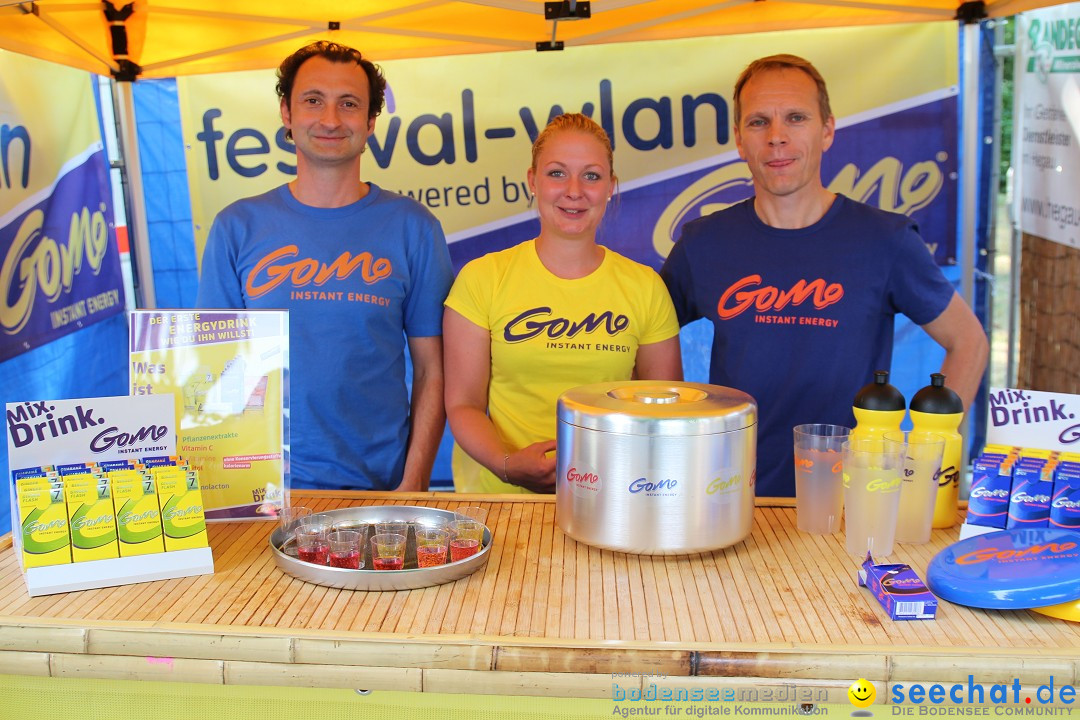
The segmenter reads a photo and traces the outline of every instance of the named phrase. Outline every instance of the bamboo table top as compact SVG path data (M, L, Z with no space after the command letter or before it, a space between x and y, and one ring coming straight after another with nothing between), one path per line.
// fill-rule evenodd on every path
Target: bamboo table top
M286 662L325 662L297 654L304 640L328 642L323 648L339 648L347 640L390 642L396 649L418 642L431 652L411 661L408 651L384 662L394 666L557 672L605 672L607 657L631 657L676 675L848 678L888 679L926 674L928 666L952 669L965 680L969 669L997 665L1013 676L1022 665L1043 678L1047 669L1065 681L1080 678L1080 625L1024 611L986 611L941 602L935 621L892 621L866 588L856 586L857 563L844 552L843 535L815 536L796 531L794 508L765 500L756 507L752 535L736 546L712 553L675 557L648 557L605 551L577 543L556 528L553 496L489 496L313 492L293 499L318 511L353 505L425 505L449 509L464 502L486 506L495 544L487 566L467 578L440 586L400 592L358 592L310 585L279 572L267 544L273 523L221 523L208 526L216 573L209 575L29 598L8 538L0 539L0 654L64 649L68 632L75 652L95 652L86 633L97 633L100 654L114 653L103 640L115 632L160 632L160 638L204 638L206 646L186 656L230 659L224 637L288 639ZM923 578L931 557L958 537L956 528L936 532L928 546L900 546L890 561L910 563ZM269 660L249 648L232 659Z

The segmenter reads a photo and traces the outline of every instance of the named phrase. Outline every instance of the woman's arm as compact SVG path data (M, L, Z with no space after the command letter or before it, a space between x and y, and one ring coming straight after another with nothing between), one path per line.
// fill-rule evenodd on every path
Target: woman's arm
M633 378L643 380L662 380L681 381L683 376L679 335L674 336L660 342L639 345L636 356Z
M551 492L554 486L555 459L545 454L555 449L555 440L536 443L520 450L505 447L487 413L491 358L489 332L448 307L444 313L443 341L444 345L445 402L447 415L454 438L466 453L497 476L512 484L537 492Z

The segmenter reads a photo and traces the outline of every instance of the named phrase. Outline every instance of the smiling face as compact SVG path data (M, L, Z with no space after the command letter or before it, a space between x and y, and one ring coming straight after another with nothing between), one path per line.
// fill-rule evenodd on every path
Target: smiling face
M368 79L362 68L358 64L333 62L321 56L315 56L305 61L296 73L290 101L282 100L281 111L283 124L291 131L296 146L299 165L317 166L329 166L353 163L359 164L359 159L374 128L375 117L369 117L368 109L370 98Z
M862 678L851 685L848 690L848 696L851 703L858 708L865 708L870 706L876 698L876 689L873 684Z
M596 136L582 131L564 130L554 134L546 140L527 176L529 185L536 198L541 226L541 235L564 238L584 237L593 240L614 186L608 151Z
M832 145L835 119L822 117L817 86L811 77L801 70L784 68L763 71L752 76L743 87L740 94L741 116L734 130L735 141L740 155L747 163L754 181L756 195L782 197L814 194L821 191L820 163L822 154Z

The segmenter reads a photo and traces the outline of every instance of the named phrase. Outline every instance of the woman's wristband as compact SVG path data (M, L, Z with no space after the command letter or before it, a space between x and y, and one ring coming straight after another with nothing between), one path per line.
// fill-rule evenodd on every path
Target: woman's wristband
M509 453L504 452L504 457L502 477L503 481L509 484L508 476L507 472L507 468Z

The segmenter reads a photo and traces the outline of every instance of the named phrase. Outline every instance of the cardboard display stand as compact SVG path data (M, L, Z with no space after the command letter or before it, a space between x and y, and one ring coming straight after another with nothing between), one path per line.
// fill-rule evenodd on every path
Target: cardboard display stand
M139 397L114 397L10 403L6 405L9 467L4 470L8 479L13 525L13 542L16 555L22 565L22 536L19 527L15 484L11 473L15 469L80 462L134 459L149 456L175 455L176 443L173 395L152 395ZM213 573L214 569L211 549L207 547L24 569L24 577L30 597L48 594Z

